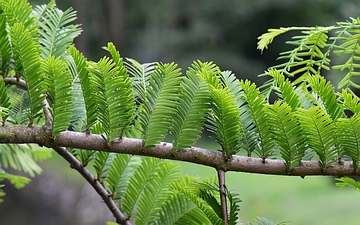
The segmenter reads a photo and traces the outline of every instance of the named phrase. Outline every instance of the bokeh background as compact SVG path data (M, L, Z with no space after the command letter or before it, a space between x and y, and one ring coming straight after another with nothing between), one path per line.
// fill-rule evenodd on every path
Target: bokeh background
M225 1L207 0L155 0L151 1L141 0L57 0L57 6L64 10L72 6L78 13L77 23L81 23L84 31L76 40L76 45L88 59L96 61L106 53L100 48L110 41L114 42L123 57L133 58L143 63L158 61L178 63L184 73L194 60L213 61L223 70L231 70L241 79L249 79L259 84L265 81L257 76L274 63L279 53L291 48L283 43L292 36L287 34L277 38L263 54L256 48L257 38L269 28L296 26L332 25L337 21L344 21L351 17L357 18L360 13L360 2L356 0L271 0L229 0ZM262 216L276 222L289 221L293 224L358 224L359 219L360 193L350 189L340 189L334 185L333 178L325 177L283 177L227 172L228 188L240 194L241 202L240 218L242 222L251 221L257 216ZM43 174L34 178L31 183L19 191L7 184L5 202L0 205L0 225L22 224L33 225L51 224L56 225L68 224L87 225L103 224L113 218L97 195L67 163L54 153L53 158L40 164L44 170ZM184 174L203 176L216 176L215 170L201 166L181 162ZM217 150L205 137L197 145ZM49 1L29 0L33 5L46 3Z

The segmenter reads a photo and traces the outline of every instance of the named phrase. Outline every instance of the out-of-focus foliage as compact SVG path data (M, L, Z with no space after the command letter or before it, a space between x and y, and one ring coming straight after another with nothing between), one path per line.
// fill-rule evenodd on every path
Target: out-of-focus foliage
M290 49L282 44L289 36L280 37L276 39L270 48L262 54L256 50L256 38L269 28L274 27L321 25L325 26L333 24L337 21L342 21L351 16L356 18L359 13L360 2L353 0L338 1L334 0L305 0L299 1L277 0L272 1L254 0L230 0L225 2L213 0L208 1L176 0L171 1L159 0L151 1L127 0L93 0L90 5L88 0L63 0L56 3L62 10L71 7L78 11L79 21L82 25L84 32L82 36L76 40L77 46L87 57L96 61L102 54L99 49L92 46L103 46L109 41L113 42L124 56L134 58L141 62L161 61L166 62L175 61L184 69L196 59L203 61L215 61L220 68L226 68L233 71L240 78L254 78L257 74L261 74L267 67L274 64L278 53ZM49 2L45 0L30 0L35 4Z

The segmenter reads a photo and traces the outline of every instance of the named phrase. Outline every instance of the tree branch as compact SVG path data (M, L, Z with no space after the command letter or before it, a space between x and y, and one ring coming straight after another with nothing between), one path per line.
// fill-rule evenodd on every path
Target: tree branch
M67 161L70 163L71 167L78 171L80 173L102 198L116 219L116 222L125 225L132 225L121 212L114 202L108 194L106 190L84 166L69 152L63 147L56 145L55 144L52 148ZM45 122L45 130L40 131L34 127L27 127L32 130L36 136L40 134L42 138L49 138L48 135L51 134L52 122L52 118L51 114L49 110L50 107L46 99L42 102L44 105L44 112L46 121ZM10 83L15 84L23 88L27 88L25 80L8 77L4 78L5 83ZM11 133L2 133L0 130L0 139L4 135L11 135ZM39 143L43 139L35 137L36 143ZM32 141L27 143L33 143ZM17 138L17 135L14 137Z
M226 198L225 183L225 171L221 170L218 170L217 172L218 176L219 188L220 197L222 213L222 219L224 220L227 225L228 223L228 217L227 202Z
M47 129L51 129L52 125L52 119L51 114L49 110L50 107L47 101L45 100L41 103L43 103L44 107L43 109L46 121L45 120L45 125L49 128ZM4 79L3 79L6 84L14 84L25 89L27 89L27 87L26 83L23 79L19 79L14 77L4 77Z
M105 140L100 135L92 134L88 135L84 133L66 131L57 136L53 140L43 127L28 127L24 125L16 125L14 126L8 126L0 127L0 143L33 143L52 148L59 146L118 153L127 154L148 156L167 159L183 161L199 164L212 167L218 170L243 172L264 174L289 175L284 164L284 160L276 160L266 159L264 164L260 158L253 158L235 155L228 161L224 160L222 153L201 148L194 147L180 150L174 154L173 149L173 145L169 143L162 143L150 148L144 150L143 145L143 140L131 138L123 138L114 142L110 147L107 147ZM295 176L323 175L336 176L350 176L359 175L355 173L352 162L347 161L340 163L335 163L324 170L320 167L318 161L302 161L300 165L295 168L291 171L290 175Z
M121 224L124 225L131 225L131 224L121 212L109 195L107 191L105 189L91 173L69 152L63 147L55 146L53 149L66 160L70 163L71 167L78 171L87 181L96 191L101 197L104 201L104 202L112 213L116 219L116 222Z

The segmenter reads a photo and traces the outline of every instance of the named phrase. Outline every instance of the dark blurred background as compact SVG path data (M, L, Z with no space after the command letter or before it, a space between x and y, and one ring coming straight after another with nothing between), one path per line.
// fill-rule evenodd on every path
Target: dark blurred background
M155 0L151 1L141 0L59 0L56 5L64 10L72 6L78 13L77 23L81 23L84 31L81 36L76 39L76 45L88 59L96 61L106 53L100 48L110 41L116 45L122 56L136 59L142 63L155 61L172 62L178 63L184 73L194 60L213 61L223 70L231 70L240 78L247 78L258 83L263 82L256 76L274 64L279 52L291 48L283 43L292 36L287 34L277 38L263 54L256 48L257 38L269 28L274 28L290 26L300 26L331 25L338 21L343 21L351 17L358 17L360 10L360 2L356 0L304 0L300 1L292 0L229 0L225 1L205 0ZM5 187L6 194L4 203L0 204L0 225L21 224L33 225L52 224L60 225L65 224L105 224L105 221L112 219L101 200L88 185L84 185L82 178L69 168L67 164L57 157L41 165L46 172L36 178L22 190L16 190L9 185ZM48 1L30 0L32 5L48 3ZM284 215L284 219L293 219Z

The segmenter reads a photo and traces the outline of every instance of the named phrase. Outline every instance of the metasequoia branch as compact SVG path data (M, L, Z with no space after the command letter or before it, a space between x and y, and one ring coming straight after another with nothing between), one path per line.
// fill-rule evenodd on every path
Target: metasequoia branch
M78 171L87 181L96 191L101 197L112 213L116 219L116 223L117 222L124 225L131 225L131 223L127 220L126 216L122 213L111 198L106 190L90 172L69 152L63 147L54 147L54 150L66 160L71 164L71 167Z
M64 132L52 139L50 134L42 127L29 127L22 125L16 125L14 126L4 126L0 127L0 143L33 143L51 148L55 148L60 146L100 151L137 155L149 156L159 158L183 161L199 164L212 167L218 170L244 172L264 174L303 176L316 175L347 176L358 175L355 172L351 162L346 161L341 163L335 163L324 170L320 167L318 161L302 161L300 165L293 169L290 175L286 170L283 160L273 160L267 159L264 164L261 158L253 158L241 156L233 156L230 160L225 160L222 153L201 148L193 147L174 152L172 144L168 143L163 143L159 144L154 147L146 149L143 148L143 139L125 138L114 142L109 148L101 135L92 134L88 135L84 133L74 132L68 131Z
M106 190L90 172L64 147L59 146L55 145L52 148L67 161L70 163L71 167L79 172L95 190L100 196L108 207L116 219L116 223L117 222L124 225L132 225L125 216L119 209L111 198ZM45 125L43 128L43 134L47 134L51 132L52 122L52 118L51 114L49 110L49 105L47 101L43 100L45 120ZM24 80L20 79L5 77L4 79L5 83L10 83L15 84L25 89L27 88ZM2 133L0 130L0 138L4 136L13 135L10 133ZM35 128L35 133L37 132L37 128ZM36 141L40 141L39 137ZM32 126L27 128L32 129ZM43 136L43 138L47 135Z

